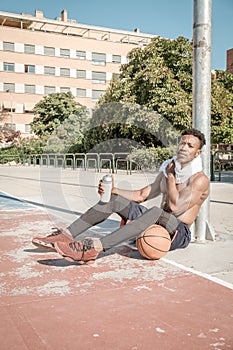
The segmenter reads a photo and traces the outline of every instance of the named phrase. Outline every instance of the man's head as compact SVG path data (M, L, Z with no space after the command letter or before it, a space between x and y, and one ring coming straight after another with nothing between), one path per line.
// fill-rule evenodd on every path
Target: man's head
M201 154L201 149L206 142L204 134L199 131L200 130L194 129L186 129L186 130L182 132L180 141L178 145L177 152L177 158L180 163L184 165L188 163Z
M199 130L192 128L191 129L187 129L182 132L181 136L188 135L192 135L198 138L200 142L200 150L206 143L205 135L201 132Z

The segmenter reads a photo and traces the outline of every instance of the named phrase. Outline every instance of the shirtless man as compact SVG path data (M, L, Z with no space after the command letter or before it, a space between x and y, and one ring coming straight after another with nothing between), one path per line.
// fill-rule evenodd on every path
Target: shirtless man
M57 229L57 231L46 237L35 237L32 242L37 246L42 246L51 248L55 250L66 259L70 261L77 261L81 263L87 263L96 259L99 253L130 239L134 239L151 225L156 223L166 228L170 235L172 241L170 250L187 247L191 239L191 235L189 227L194 221L202 204L209 194L209 178L202 172L201 160L200 156L202 147L205 143L205 136L199 131L195 129L187 129L182 134L177 150L176 156L164 163L161 167L158 175L153 183L141 189L131 191L116 188L113 183L111 200L106 204L100 201L77 219L68 227L69 235L62 230ZM94 238L88 237L80 241L77 240L78 236L91 227L107 219L113 213L118 213L127 224L112 233L101 238ZM162 194L162 198L161 209L156 206L148 209L139 204L156 197ZM102 182L100 181L98 193L103 194L103 189Z

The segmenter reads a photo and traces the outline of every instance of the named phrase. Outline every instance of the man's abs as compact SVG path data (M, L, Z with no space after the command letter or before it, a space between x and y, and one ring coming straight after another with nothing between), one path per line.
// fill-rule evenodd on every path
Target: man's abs
M194 222L196 218L199 211L200 207L199 205L196 205L191 208L187 210L183 213L177 216L178 219L183 222L189 226Z

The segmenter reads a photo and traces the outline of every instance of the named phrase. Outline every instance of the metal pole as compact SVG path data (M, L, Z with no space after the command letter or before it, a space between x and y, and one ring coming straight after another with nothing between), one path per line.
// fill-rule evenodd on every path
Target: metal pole
M206 137L206 146L203 147L202 155L203 165L203 169L207 176L210 177L210 126L211 104L211 34L212 0L194 0L193 36L193 126L203 132ZM204 242L208 230L211 234L209 223L209 209L210 203L208 198L203 204L200 210L195 226L197 239Z

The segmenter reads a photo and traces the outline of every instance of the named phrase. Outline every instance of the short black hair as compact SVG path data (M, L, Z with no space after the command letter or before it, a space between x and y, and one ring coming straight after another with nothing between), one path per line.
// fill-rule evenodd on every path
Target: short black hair
M188 135L192 135L198 138L200 142L200 150L206 143L205 135L200 131L194 128L189 128L191 129L187 129L182 132L181 136Z

